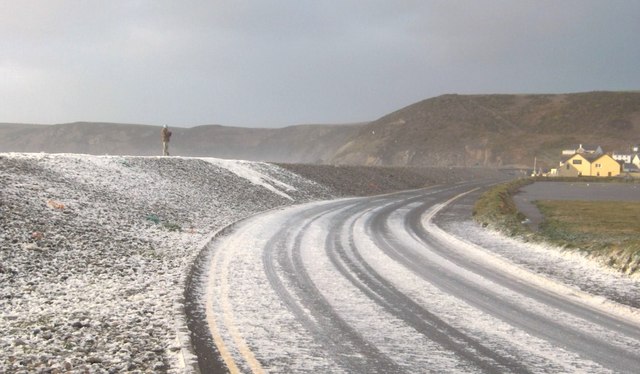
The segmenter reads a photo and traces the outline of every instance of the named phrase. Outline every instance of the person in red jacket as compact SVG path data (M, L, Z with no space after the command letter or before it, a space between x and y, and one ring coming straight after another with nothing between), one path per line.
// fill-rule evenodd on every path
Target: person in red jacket
M169 156L169 143L172 132L168 129L167 125L164 125L161 131L161 135L163 146L163 156Z

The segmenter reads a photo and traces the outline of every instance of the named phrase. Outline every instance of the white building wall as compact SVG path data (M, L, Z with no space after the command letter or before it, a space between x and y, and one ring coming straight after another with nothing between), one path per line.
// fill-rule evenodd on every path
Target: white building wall
M619 161L623 161L626 163L631 163L632 161L633 155L629 154L621 154L613 153L612 156L614 160Z

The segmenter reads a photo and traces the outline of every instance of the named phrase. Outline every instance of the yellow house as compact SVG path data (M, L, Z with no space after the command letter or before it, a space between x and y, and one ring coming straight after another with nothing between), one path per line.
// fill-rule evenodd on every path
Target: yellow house
M590 175L591 171L591 163L588 159L586 154L581 153L577 153L560 162L560 165L558 169L558 176L567 176L571 177L582 176Z
M557 174L559 176L569 176L573 177L578 176L594 176L603 177L620 175L621 169L621 165L608 154L592 154L576 153L560 163Z
M591 176L602 176L604 177L609 176L618 176L621 172L621 164L608 154L600 155L600 156L591 162Z

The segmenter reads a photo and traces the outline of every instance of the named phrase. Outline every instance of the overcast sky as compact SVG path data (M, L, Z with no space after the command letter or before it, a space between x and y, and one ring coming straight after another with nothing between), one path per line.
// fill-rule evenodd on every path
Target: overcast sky
M447 93L556 93L601 90L640 90L640 0L438 0L286 0L166 1L102 0L0 0L0 122L38 123L47 124L80 121L94 121L182 126L209 124L260 127L276 127L307 123L343 123L373 120L417 101Z

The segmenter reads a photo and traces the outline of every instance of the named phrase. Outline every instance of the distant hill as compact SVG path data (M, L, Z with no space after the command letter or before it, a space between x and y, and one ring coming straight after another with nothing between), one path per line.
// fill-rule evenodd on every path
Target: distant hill
M346 139L351 138L362 125L304 125L273 129L258 129L207 125L190 128L171 128L172 134L170 149L171 155L192 156L203 156L260 161L316 163L326 163L344 143ZM29 152L102 154L121 155L162 155L159 126L124 124L78 122L50 126L44 125L0 124L0 152Z
M640 92L591 92L574 94L508 95L444 95L415 103L370 123L347 125L304 125L273 129L257 129L208 125L191 128L171 128L174 134L171 144L172 155L202 156L295 163L315 163L392 166L439 166L532 167L535 156L540 167L557 166L561 150L576 144L599 144L607 152L628 149L630 145L640 143ZM96 154L157 155L161 153L159 126L150 126L103 123L72 123L48 126L34 125L0 124L0 152L66 152Z
M381 118L364 127L332 158L332 162L343 164L460 166L500 166L531 167L535 156L539 165L548 167L557 166L561 150L575 144L600 144L605 151L626 150L632 143L640 143L640 92L592 92L588 93L548 95L445 95L418 102Z

